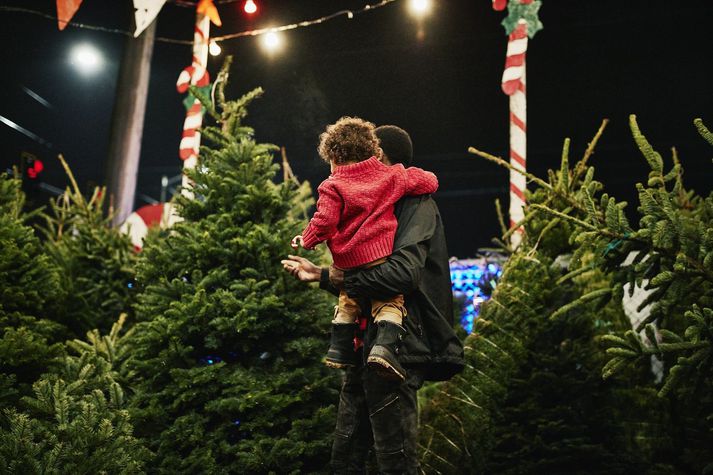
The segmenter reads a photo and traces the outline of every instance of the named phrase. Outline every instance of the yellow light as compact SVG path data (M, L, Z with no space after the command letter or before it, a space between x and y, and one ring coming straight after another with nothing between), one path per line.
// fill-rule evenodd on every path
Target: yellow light
M274 31L271 31L263 35L262 42L264 49L269 53L273 53L279 50L282 46L282 40L281 35Z
M244 11L249 14L254 14L257 10L257 6L253 0L247 0L245 3L244 7Z
M220 46L215 40L211 40L209 44L209 51L212 56L218 56L221 52L222 50Z
M424 16L429 13L432 7L432 4L431 0L409 0L409 8L412 14L416 16L420 17Z

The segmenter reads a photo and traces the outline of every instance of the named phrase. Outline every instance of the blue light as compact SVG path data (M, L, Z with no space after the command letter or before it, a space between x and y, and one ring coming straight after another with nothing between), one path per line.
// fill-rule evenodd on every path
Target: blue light
M479 315L483 302L489 299L497 284L498 279L502 274L502 259L495 258L494 260L482 258L478 259L456 260L450 261L450 273L454 297L465 298L464 308L462 310L460 324L469 334L472 330L473 321Z

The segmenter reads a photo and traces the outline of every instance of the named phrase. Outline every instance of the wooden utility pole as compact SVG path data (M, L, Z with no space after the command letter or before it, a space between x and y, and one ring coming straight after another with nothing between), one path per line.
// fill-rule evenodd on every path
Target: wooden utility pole
M156 21L153 21L138 38L131 37L127 39L120 68L115 104L113 112L106 173L107 192L110 198L105 202L113 204L115 214L113 220L114 225L120 225L133 211L146 105L148 92L149 80L156 27Z

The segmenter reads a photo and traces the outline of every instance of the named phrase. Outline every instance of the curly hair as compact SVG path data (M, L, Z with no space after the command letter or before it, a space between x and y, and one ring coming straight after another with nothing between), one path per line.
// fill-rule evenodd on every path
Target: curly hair
M333 162L338 165L353 162L359 162L380 154L379 141L375 133L375 124L356 117L350 117L346 116L341 118L335 123L328 126L320 136L320 142L318 148L318 152L321 158L329 163Z

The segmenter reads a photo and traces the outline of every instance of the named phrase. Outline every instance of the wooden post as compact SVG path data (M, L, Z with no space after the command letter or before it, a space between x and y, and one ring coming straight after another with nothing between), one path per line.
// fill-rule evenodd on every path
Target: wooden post
M115 212L112 224L120 226L133 211L146 105L147 99L152 56L156 27L155 19L138 38L131 37L127 39L120 69L115 104L113 113L106 172L107 191L109 195L107 202L112 204Z

